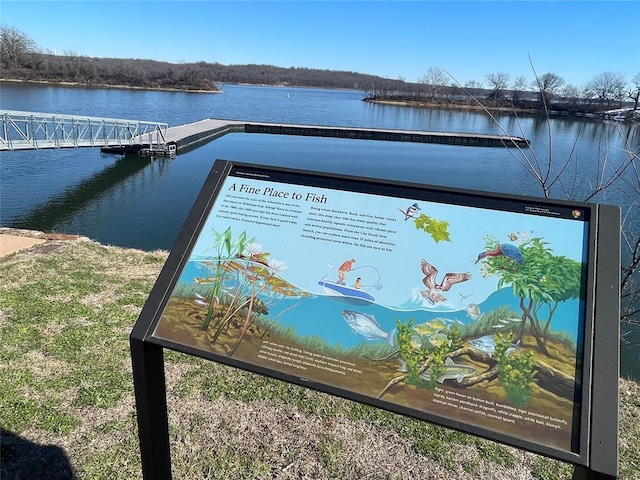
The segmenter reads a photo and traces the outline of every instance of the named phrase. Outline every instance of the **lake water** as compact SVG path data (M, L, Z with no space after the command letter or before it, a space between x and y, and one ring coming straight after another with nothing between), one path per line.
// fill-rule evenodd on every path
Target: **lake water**
M639 151L640 126L573 118L554 118L548 123L537 117L497 115L498 125L485 113L370 104L362 101L363 93L358 91L226 85L221 94L95 89L3 83L0 92L0 105L4 109L166 122L172 126L208 118L356 127L505 134L528 137L533 147L525 152L526 158L515 149L471 147L249 134L231 134L171 159L124 158L100 154L99 149L72 149L8 152L1 156L0 225L66 233L80 233L105 244L146 249L170 249L214 160L218 158L472 189L539 196L543 193L525 167L527 161L545 165L550 151L559 169L562 161L571 156L570 176L577 182L556 183L552 191L559 199L569 193L581 200L594 182L603 164L610 172L623 162L627 151ZM593 200L623 205L629 225L640 225L636 195L621 181L618 186ZM635 178L629 170L622 177Z

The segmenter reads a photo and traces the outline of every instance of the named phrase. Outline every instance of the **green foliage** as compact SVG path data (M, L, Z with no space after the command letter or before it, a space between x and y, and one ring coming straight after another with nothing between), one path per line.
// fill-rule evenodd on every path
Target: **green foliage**
M402 322L399 318L396 323L397 340L399 348L399 356L405 362L408 373L406 382L415 385L419 385L423 382L419 375L420 369L427 355L421 341L416 340L420 338L413 329L413 319L410 319L409 322Z
M426 387L433 390L436 386L438 379L445 372L445 359L447 354L463 346L461 331L455 327L446 332L447 341L435 346L431 345L428 340L429 335L420 335L413 329L413 319L403 323L399 318L396 323L397 341L399 348L399 357L406 365L408 374L404 382L419 387Z
M485 271L489 274L499 275L498 289L506 285L511 285L515 296L531 299L539 303L561 302L579 297L583 264L563 256L556 256L546 242L541 238L534 238L520 245L519 249L523 257L523 263L513 268L504 264L504 259L497 257L491 257L483 259ZM485 250L494 249L499 245L496 238L488 235L485 239Z
M428 369L429 377L427 383L427 387L432 390L436 387L438 382L438 378L443 374L445 370L444 361L444 355L449 352L446 345L442 345L441 347L435 350L432 354L432 361Z
M535 380L534 359L534 355L532 351L528 350L518 354L508 351L512 343L510 335L495 334L494 337L496 344L494 357L497 361L500 372L499 377L500 382L506 394L507 400L513 405L517 407L522 408L526 406L530 400L532 395L532 386Z
M325 435L320 442L318 447L320 451L320 460L334 478L339 478L339 474L340 452L343 446L341 440L330 435Z
M514 455L503 446L494 442L476 438L474 442L479 454L481 458L491 461L509 468L513 468L515 465L515 460Z
M454 328L449 329L447 333L448 338L452 342L449 348L451 351L456 350L463 347L462 339L462 335L460 329L456 327L452 327Z
M242 255L247 245L255 240L255 238L248 239L245 230L240 234L237 239L233 240L231 227L228 227L223 233L219 233L215 229L211 229L214 242L204 251L215 250L215 259L217 260L214 271L210 272L214 279L213 287L209 294L208 310L202 328L204 330L208 330L215 313L214 308L222 284L224 273L224 268L227 262L238 256Z
M522 264L516 264L512 262L505 262L503 258L497 257L490 257L483 260L484 275L495 275L499 276L498 289L508 284L513 288L513 295L527 301L521 303L523 314L530 322L531 332L535 337L541 350L545 353L551 320L558 303L580 297L582 285L581 278L583 270L583 263L570 259L565 256L555 256L548 243L541 238L534 238L518 246L523 258ZM485 241L485 249L495 249L498 245L498 240L492 236L486 236ZM542 312L541 305L547 305L548 318L538 318Z
M573 468L570 464L566 464L558 461L543 457L536 457L533 462L531 473L533 478L537 480L560 480L570 478L572 478Z
M425 214L421 213L418 217L414 218L416 229L424 231L431 236L436 243L443 241L451 241L448 229L449 224L445 221L440 221L430 217Z

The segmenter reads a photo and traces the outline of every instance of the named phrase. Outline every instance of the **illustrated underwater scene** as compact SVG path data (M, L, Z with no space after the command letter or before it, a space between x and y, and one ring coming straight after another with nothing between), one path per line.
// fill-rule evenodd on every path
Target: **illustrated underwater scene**
M257 365L413 409L572 452L577 451L581 388L586 262L585 222L507 212L468 210L464 207L340 192L356 205L348 209L280 201L284 211L296 211L295 222L250 222L241 211L226 215L236 195L228 179L231 200L216 202L157 324L152 336L214 354ZM253 212L273 205L252 205L250 196L243 204ZM334 191L315 188L313 193L328 200ZM369 228L364 220L356 230L355 217L372 218ZM355 218L350 231L344 223L347 217ZM319 225L338 225L326 233Z

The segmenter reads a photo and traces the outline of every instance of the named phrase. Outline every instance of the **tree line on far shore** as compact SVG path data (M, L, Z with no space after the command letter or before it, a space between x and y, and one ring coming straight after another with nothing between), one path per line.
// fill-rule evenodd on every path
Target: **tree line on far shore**
M71 51L65 51L62 55L40 49L30 37L12 27L0 25L0 65L3 79L31 81L66 82L89 85L129 86L143 88L167 88L184 90L217 91L224 84L251 84L303 86L308 87L353 89L367 91L384 79L375 76L353 72L324 70L294 67L286 68L269 65L224 65L217 63L198 62L192 63L173 63L144 59L97 58L79 55Z
M366 93L366 99L372 101L399 101L424 105L475 106L484 109L513 109L542 112L546 115L555 113L594 116L624 117L630 119L640 119L639 101L640 97L640 71L628 83L620 73L604 72L596 75L582 88L566 83L564 79L557 74L550 72L539 75L535 74L531 81L524 75L519 75L512 81L510 74L502 72L490 73L485 76L486 84L476 81L470 81L464 85L460 84L444 70L437 67L430 67L427 72L416 84L386 85L374 89ZM626 112L605 113L617 109L626 109Z
M415 83L353 72L291 67L287 68L270 65L226 65L203 62L177 64L146 59L89 58L67 50L61 55L40 49L29 36L12 27L0 25L0 65L3 79L29 81L66 82L90 86L127 86L140 88L218 91L225 84L251 84L353 89L363 91L365 101L391 101L433 106L499 108L584 115L598 115L616 108L628 108L625 117L639 119L640 71L628 81L621 74L609 72L598 73L586 85L579 87L567 83L556 73L535 74L533 81L521 74L512 80L509 73L498 72L485 75L484 82L473 80L461 85L443 69L432 67Z

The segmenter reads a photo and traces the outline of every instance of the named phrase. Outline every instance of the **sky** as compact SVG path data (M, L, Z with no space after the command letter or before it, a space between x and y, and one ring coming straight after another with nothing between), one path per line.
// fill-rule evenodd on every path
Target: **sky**
M225 64L266 64L284 67L299 67L350 71L415 82L425 75L431 66L444 70L461 85L471 81L486 83L486 74L508 73L512 81L519 75L533 81L534 74L555 73L574 86L583 87L598 74L605 72L620 73L628 82L640 69L640 1L478 1L359 1L236 1L116 0L104 1L84 0L70 1L0 0L0 22L27 35L43 50L97 57L144 58L178 63L202 61Z

